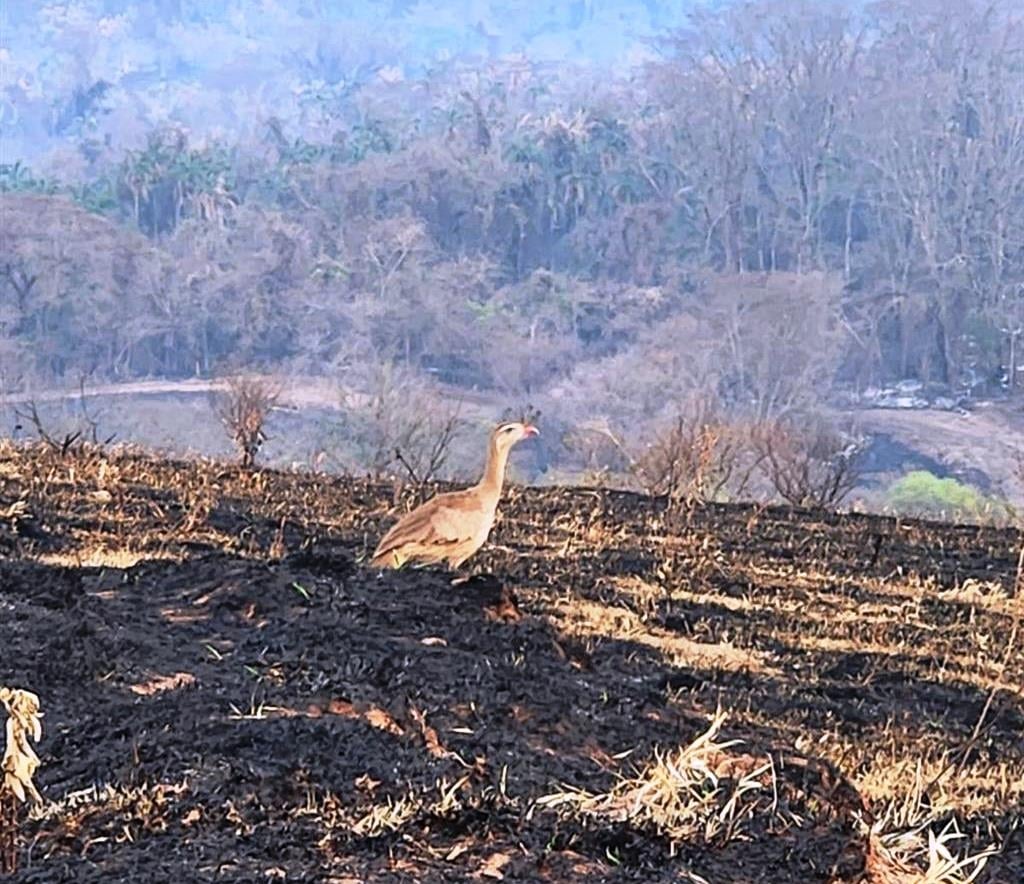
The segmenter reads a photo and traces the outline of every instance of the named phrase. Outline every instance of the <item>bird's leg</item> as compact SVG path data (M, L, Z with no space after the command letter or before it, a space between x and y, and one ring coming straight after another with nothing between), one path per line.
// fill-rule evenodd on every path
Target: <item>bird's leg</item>
M450 581L451 585L455 586L484 581L496 581L494 575L475 569L461 570L463 562L459 562L450 566L455 575Z
M462 562L450 565L453 576L450 582L452 586L457 586L465 584L471 581L474 575L461 569Z

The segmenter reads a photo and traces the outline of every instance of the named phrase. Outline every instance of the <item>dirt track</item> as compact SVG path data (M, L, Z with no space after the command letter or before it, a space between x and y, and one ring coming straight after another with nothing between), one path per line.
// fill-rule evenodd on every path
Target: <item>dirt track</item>
M57 458L56 454L0 451L0 514L24 501L0 521L0 593L6 636L0 683L37 691L46 713L39 785L50 804L23 825L22 881L319 880L687 880L687 869L711 882L895 881L885 839L930 819L937 831L954 816L970 838L952 849L1000 844L979 881L1024 881L1024 844L1016 829L1024 790L1020 654L1005 652L1016 615L1012 592L1019 539L1016 532L897 523L872 517L715 506L681 521L647 498L587 490L514 491L478 570L497 575L452 587L448 575L432 571L379 575L358 563L394 513L392 489L320 476L243 472L219 465L184 465L132 456ZM651 784L652 762L699 737L719 707L727 714L719 740L743 740L700 757L719 783L689 797L694 826L639 813L630 784Z

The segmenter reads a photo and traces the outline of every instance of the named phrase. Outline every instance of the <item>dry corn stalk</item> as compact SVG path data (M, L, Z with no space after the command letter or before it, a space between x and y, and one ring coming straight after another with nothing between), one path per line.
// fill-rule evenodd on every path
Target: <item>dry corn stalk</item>
M0 699L9 714L6 725L6 744L2 764L4 775L4 791L8 791L24 803L29 796L34 802L41 802L41 797L33 782L32 778L40 762L30 742L39 742L42 733L40 708L38 696L29 691L0 687Z

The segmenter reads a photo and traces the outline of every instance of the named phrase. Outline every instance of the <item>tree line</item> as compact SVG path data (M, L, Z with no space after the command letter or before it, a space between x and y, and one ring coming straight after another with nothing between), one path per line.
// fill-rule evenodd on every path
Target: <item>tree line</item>
M269 116L259 141L198 143L173 125L153 129L140 149L101 157L86 138L79 145L88 172L70 181L11 163L0 169L0 369L5 390L86 375L96 378L187 377L240 368L343 374L357 381L373 366L388 364L453 385L579 403L622 421L695 389L712 390L726 407L773 418L842 387L864 388L911 377L962 393L1014 384L1024 321L1024 25L1012 2L894 0L861 9L826 3L756 0L702 16L658 42L659 59L606 82L576 70L515 59L469 68L454 64L414 81L377 80L319 96L317 137Z

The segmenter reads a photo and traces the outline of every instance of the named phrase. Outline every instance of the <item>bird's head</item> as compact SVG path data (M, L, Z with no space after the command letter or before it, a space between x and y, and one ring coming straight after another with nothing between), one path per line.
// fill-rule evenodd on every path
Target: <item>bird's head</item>
M539 430L530 423L518 422L506 422L498 425L492 432L492 442L499 450L507 450L520 441L539 435Z

